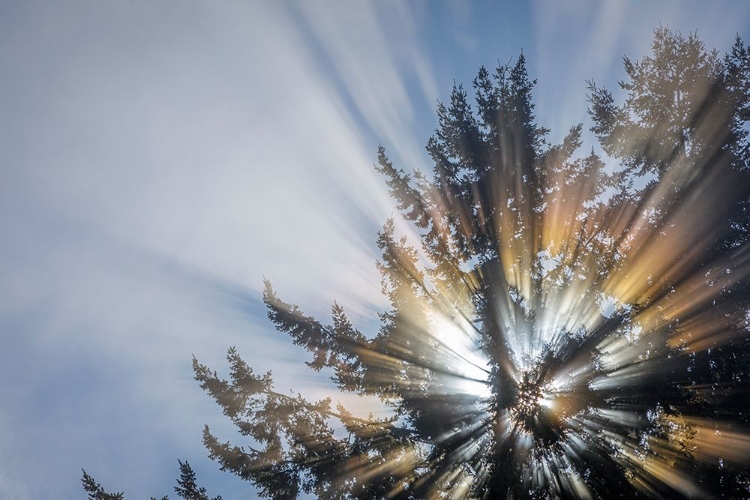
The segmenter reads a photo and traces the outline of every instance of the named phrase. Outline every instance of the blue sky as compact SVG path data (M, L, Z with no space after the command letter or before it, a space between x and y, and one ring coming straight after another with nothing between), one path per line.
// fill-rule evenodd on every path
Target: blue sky
M221 371L227 347L234 346L259 371L274 369L277 387L323 396L328 387L302 365L304 354L269 327L260 298L263 276L270 278L283 298L325 318L334 299L346 307L355 323L372 331L385 304L375 266L375 232L395 209L373 167L378 143L385 146L398 167L430 169L423 147L435 126L434 103L447 98L454 80L469 86L479 66L510 62L523 49L531 76L537 79L537 117L556 139L578 121L587 126L584 80L592 79L613 89L622 76L622 55L639 58L648 51L652 30L660 24L685 33L696 30L709 47L728 50L736 33L750 42L749 2L360 2L276 2L94 1L66 2L6 1L0 3L0 328L0 498L82 498L79 469L84 468L111 490L123 490L133 499L170 493L178 473L177 458L189 460L210 492L229 499L252 494L252 487L218 471L201 445L202 424L209 423L222 438L235 440L234 431L192 379L191 355Z

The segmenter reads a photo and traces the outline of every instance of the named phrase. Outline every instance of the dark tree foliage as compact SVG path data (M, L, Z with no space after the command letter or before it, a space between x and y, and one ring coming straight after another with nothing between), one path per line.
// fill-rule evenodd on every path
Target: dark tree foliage
M113 494L105 492L102 486L98 483L84 470L82 480L84 490L88 495L88 500L123 500L123 493L115 493Z
M460 84L437 110L438 127L426 148L435 166L431 174L399 170L380 147L377 167L404 219L415 226L421 242L397 235L395 220L388 220L377 236L383 292L391 302L378 331L367 334L355 329L340 305L334 303L330 323L323 323L281 299L268 281L263 296L272 324L310 354L309 368L329 373L338 390L377 398L392 411L389 417L357 416L330 398L316 401L276 391L271 373L256 374L232 347L228 352L229 379L193 359L195 378L246 438L241 447L221 440L206 426L203 439L210 455L223 469L253 483L262 498L293 499L305 494L327 499L380 498L747 498L750 494L750 361L748 296L750 269L750 147L750 55L739 38L726 56L706 50L699 37L656 29L651 55L635 62L625 57L624 102L618 103L612 93L590 82L589 111L603 154L580 154L582 125L572 127L560 145L546 142L547 130L535 122L531 80L523 56L491 73L482 67L473 83L475 105ZM175 491L183 498L207 498L187 464L180 463L182 476ZM84 472L84 485L91 499L122 498L108 495Z
M216 496L211 499L207 494L206 489L197 485L195 473L187 461L178 461L180 469L180 477L177 481L177 485L174 489L178 497L184 500L222 500L222 496ZM84 470L82 481L84 489L88 494L89 500L123 500L123 493L109 493L105 492L102 486L98 483ZM165 495L159 500L168 500L169 497ZM150 500L157 500L154 496Z
M181 475L177 482L177 486L174 489L178 496L179 497L185 500L210 500L204 487L198 487L196 481L196 476L193 470L187 461L183 462L178 460L179 463ZM222 500L222 496L217 496L212 500Z

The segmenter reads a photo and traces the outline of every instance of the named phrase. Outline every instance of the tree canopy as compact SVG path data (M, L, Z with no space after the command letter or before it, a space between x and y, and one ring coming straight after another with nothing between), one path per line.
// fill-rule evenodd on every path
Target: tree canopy
M327 499L378 498L642 498L703 497L744 498L750 494L750 357L748 293L750 201L750 55L739 38L726 56L707 50L697 35L684 36L661 27L655 31L651 54L636 62L626 58L621 102L608 90L589 82L589 112L601 152L581 153L583 124L573 126L559 145L548 143L548 130L536 123L532 93L536 82L529 77L524 56L491 72L482 67L473 82L474 104L460 84L437 109L438 126L425 147L435 167L431 173L398 169L380 146L376 163L403 218L414 226L421 242L399 235L392 219L377 234L382 290L391 303L377 332L360 332L334 302L330 321L322 322L281 299L269 281L262 296L274 326L311 354L307 366L328 373L339 391L376 397L391 410L387 418L357 415L330 398L316 401L276 391L271 373L257 374L232 347L227 380L194 358L195 378L246 438L240 446L223 441L206 426L203 437L208 453L223 469L251 482L263 498L294 499L304 493ZM182 475L176 493L184 499L208 499L187 463L180 462ZM92 500L123 497L108 494L84 472L84 487Z

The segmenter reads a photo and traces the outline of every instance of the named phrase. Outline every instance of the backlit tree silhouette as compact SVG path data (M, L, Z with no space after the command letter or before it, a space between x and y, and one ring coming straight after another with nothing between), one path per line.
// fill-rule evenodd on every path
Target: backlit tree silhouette
M473 83L475 106L461 86L455 86L448 103L437 106L438 127L426 146L435 168L431 174L397 169L380 147L377 165L400 212L421 237L419 243L398 235L393 219L386 222L377 239L382 288L391 303L377 332L362 333L352 325L342 307L334 304L330 322L321 322L281 299L268 281L263 297L274 326L312 354L307 366L328 373L340 391L378 397L392 412L388 419L356 415L329 398L317 401L277 392L270 373L257 374L230 348L228 380L194 359L195 377L247 439L241 446L222 441L206 426L203 443L221 468L253 483L264 498L292 499L304 492L322 498L598 498L747 497L750 493L750 444L748 310L750 155L747 138L750 118L750 55L739 39L726 57L707 51L699 38L657 29L650 55L637 63L625 58L624 102L618 105L610 92L590 82L589 111L603 153L580 154L582 125L573 126L561 144L547 144L547 130L537 125L524 56L490 73L482 67Z

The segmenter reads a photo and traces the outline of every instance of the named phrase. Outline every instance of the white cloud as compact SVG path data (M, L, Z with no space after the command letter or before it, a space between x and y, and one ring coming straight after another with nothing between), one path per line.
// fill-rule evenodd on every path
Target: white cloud
M6 339L2 376L20 381L0 391L5 403L3 424L17 428L17 438L1 451L3 461L25 464L2 479L19 499L49 496L45 483L33 481L31 463L55 469L65 495L79 494L79 467L86 467L104 483L120 467L145 480L120 480L110 486L126 488L132 498L164 493L151 489L157 480L168 493L181 451L202 456L199 434L211 403L190 380L190 353L221 369L224 350L233 344L260 370L275 368L280 389L299 388L300 350L272 331L258 302L263 274L272 280L283 297L300 303L307 311L327 314L334 299L349 307L355 319L371 325L376 309L385 305L375 267L374 232L394 209L373 167L377 141L356 113L365 109L376 133L408 130L412 115L393 52L382 26L370 26L367 42L379 40L380 47L356 49L359 56L375 55L370 70L381 64L391 73L380 83L357 79L346 80L346 95L334 85L319 54L313 54L296 15L273 4L226 4L222 10L193 5L193 9L174 11L167 5L136 3L129 6L90 4L80 12L62 7L20 6L6 18L19 24L4 32L2 58L4 104L15 111L0 124L16 140L3 143L2 228L0 308ZM349 54L326 54L343 70L362 70ZM341 12L359 23L383 23L374 13ZM39 457L39 436L58 435L56 447ZM401 152L413 147L398 133L383 140L398 143ZM423 86L431 86L428 67L423 63L418 72ZM48 411L49 418L27 418Z
M334 298L350 309L355 323L373 326L377 309L385 306L375 265L374 233L395 210L373 165L378 142L385 144L400 167L425 167L424 140L414 130L426 103L431 107L455 75L434 73L435 64L450 55L432 50L423 29L441 16L432 13L433 4L373 3L277 3L91 2L61 5L29 1L3 6L0 22L0 222L0 323L5 346L0 352L0 463L14 463L0 474L0 496L19 499L80 496L79 467L87 467L102 483L127 490L130 498L169 493L176 475L176 458L199 461L198 474L223 485L225 497L240 487L207 463L200 442L201 424L222 422L219 412L190 379L190 354L222 370L224 350L233 344L260 370L276 368L280 389L298 388L300 351L271 329L258 302L263 274L272 280L283 298L300 304L306 312L325 316ZM593 11L594 25L582 26L557 9L538 19L538 52L528 54L532 77L539 77L539 115L545 125L566 125L583 104L583 79L611 75L598 67L630 50L658 20L642 20L630 7L615 4ZM488 44L472 23L485 17L461 4L445 7L454 38L461 36L466 50L492 62L503 48ZM679 11L679 30L698 28L711 46L714 36L733 35L744 8L732 3L733 16ZM572 60L574 75L559 83L553 77ZM724 31L705 28L728 18ZM39 469L55 481L37 481Z

